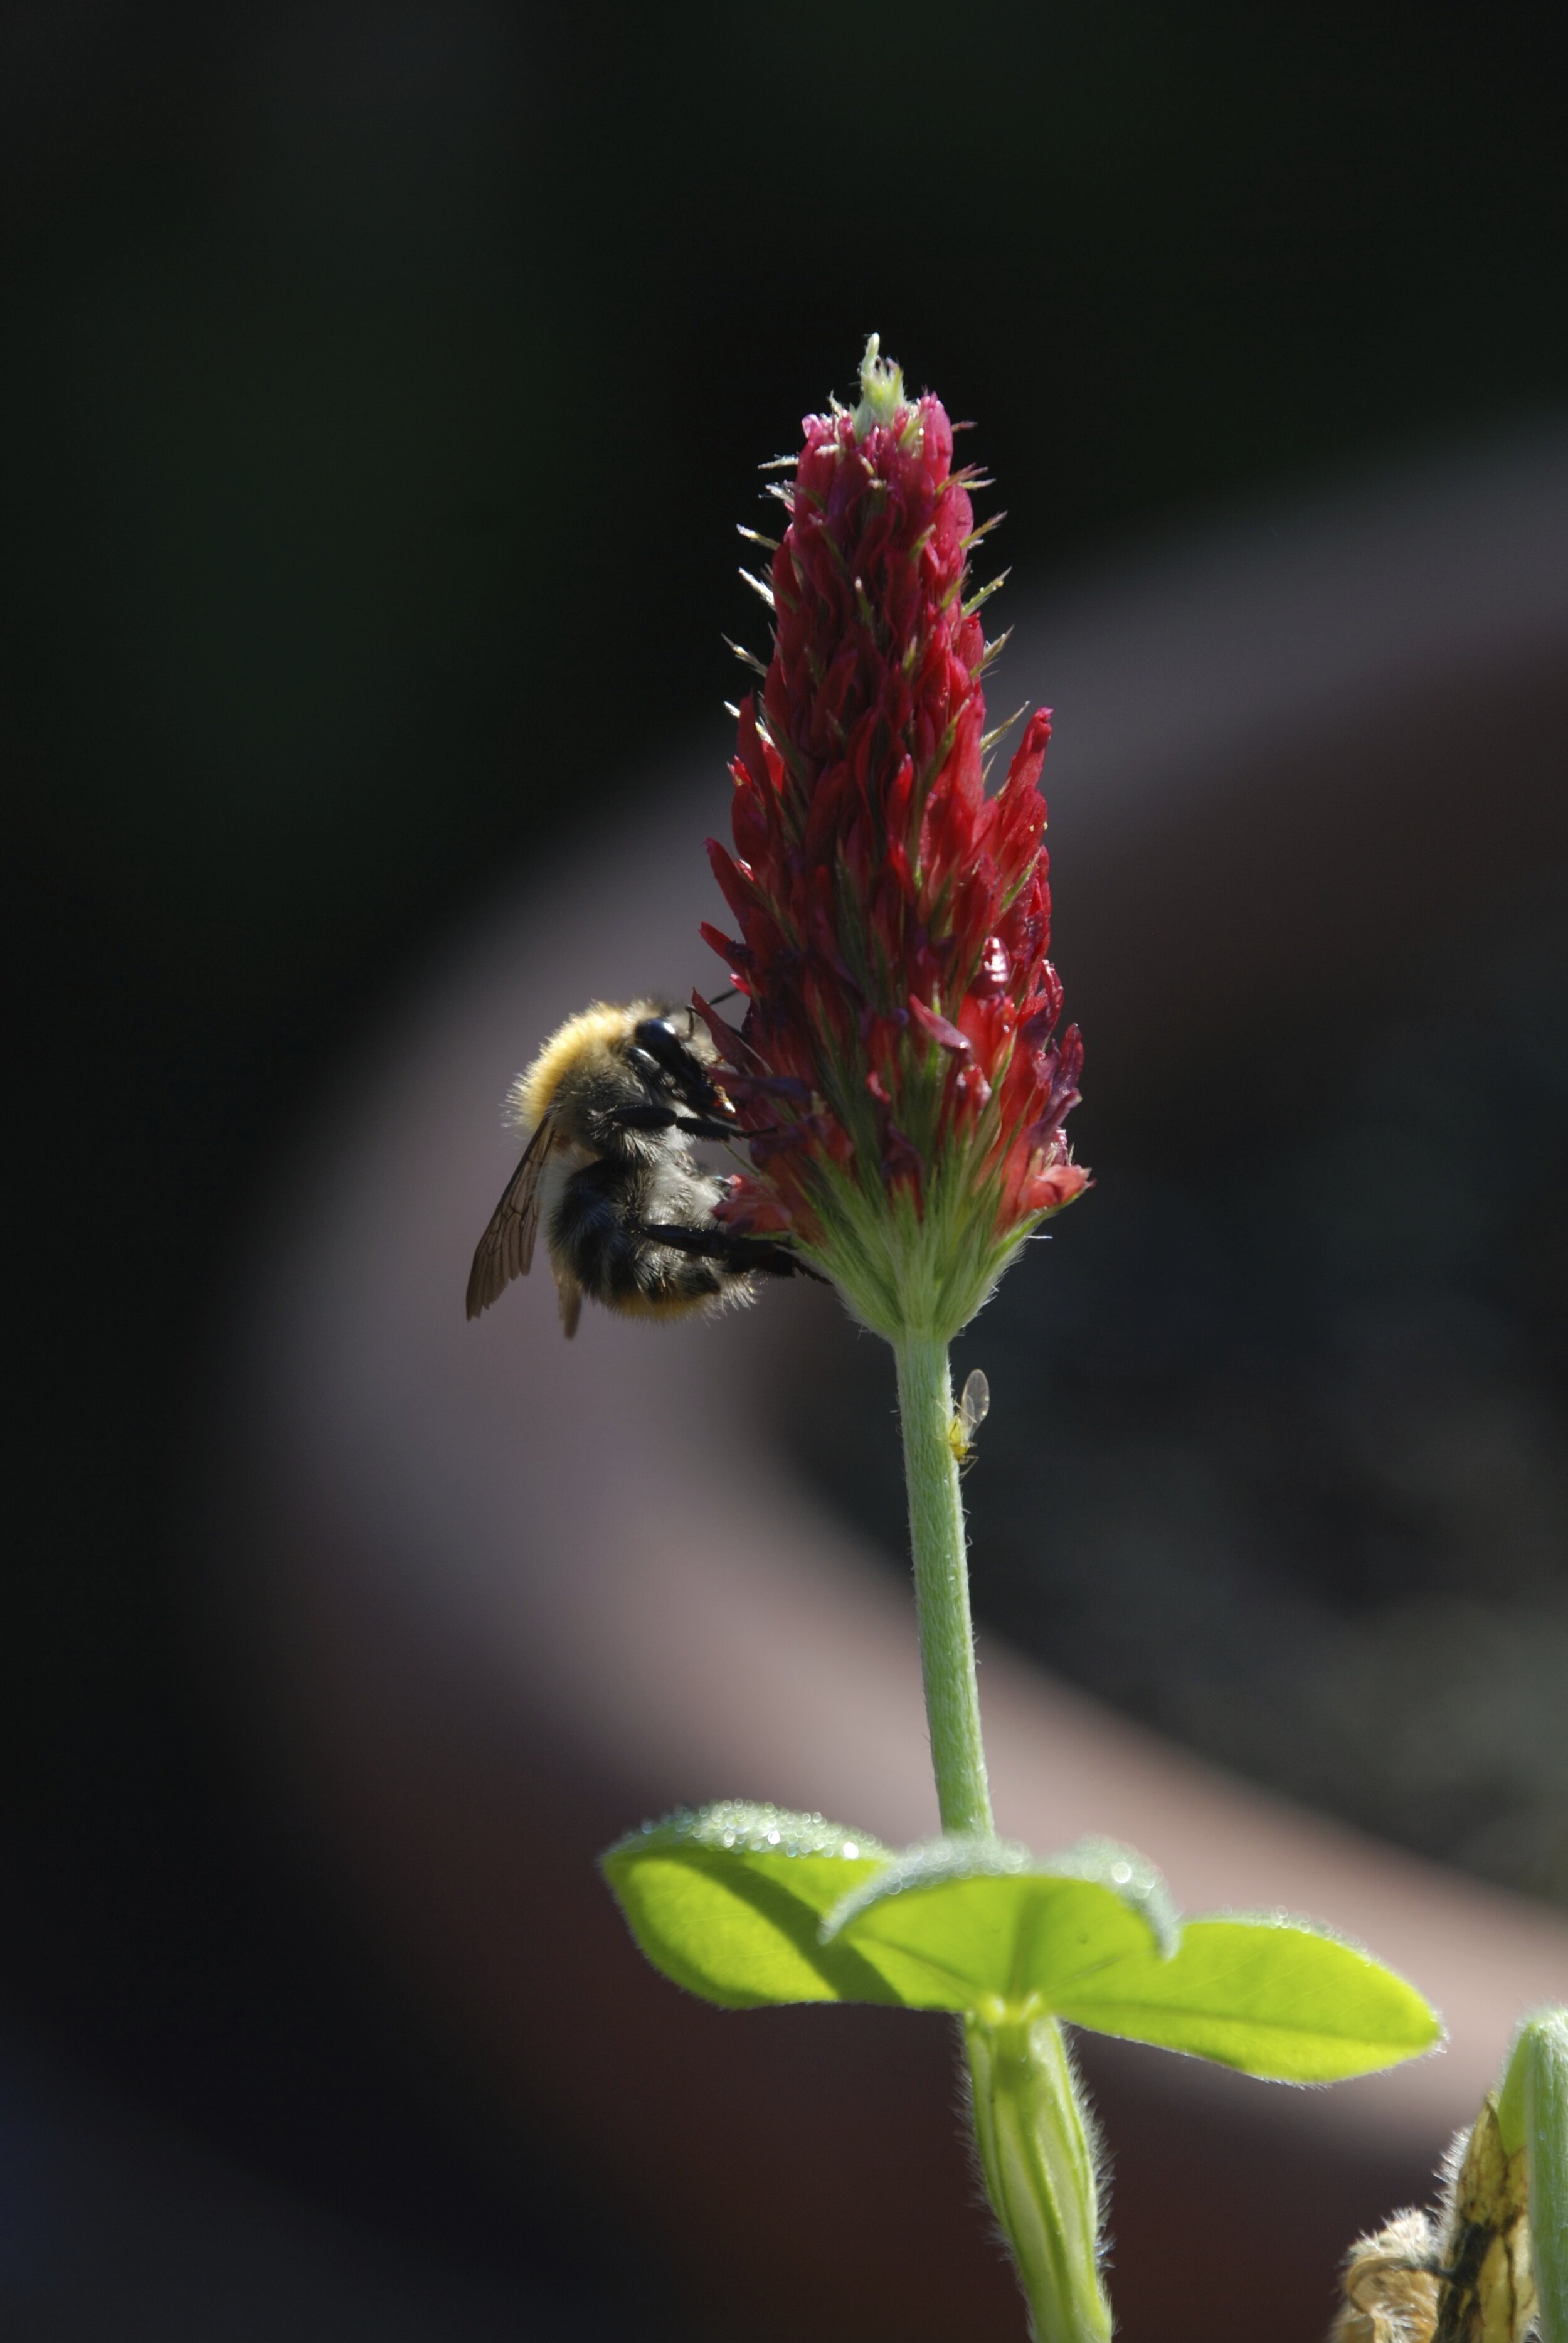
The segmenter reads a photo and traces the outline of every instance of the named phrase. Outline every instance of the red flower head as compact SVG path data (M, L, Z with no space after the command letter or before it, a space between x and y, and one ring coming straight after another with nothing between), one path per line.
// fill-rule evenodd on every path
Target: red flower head
M787 1231L878 1332L951 1333L978 1308L1024 1236L1089 1184L1062 1135L1082 1057L1076 1027L1057 1037L1062 990L1050 959L1045 807L1038 784L1050 725L1045 709L1030 718L1000 789L987 796L984 672L1000 644L986 644L979 610L990 588L965 598L974 472L952 469L952 426L937 398L906 399L899 368L879 360L873 336L862 368L860 406L808 418L792 482L776 489L790 518L770 564L775 639L759 709L750 696L739 710L732 852L710 841L712 865L740 934L703 930L749 1003L739 1034L699 1002L735 1075L726 1080L751 1140L754 1172L737 1181L726 1216L759 1231Z

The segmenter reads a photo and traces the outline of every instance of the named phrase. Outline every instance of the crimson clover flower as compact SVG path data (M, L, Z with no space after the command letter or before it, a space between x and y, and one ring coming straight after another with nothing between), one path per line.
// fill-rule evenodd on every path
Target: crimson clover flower
M910 398L872 336L861 367L859 406L807 417L792 479L773 488L790 518L770 559L774 641L761 691L739 709L732 851L709 840L711 862L739 934L703 929L749 1003L739 1032L699 999L720 1051L754 1164L719 1211L734 1226L788 1233L879 1332L950 1335L980 1307L1026 1235L1089 1184L1063 1136L1082 1061L1076 1026L1059 1035L1062 988L1050 962L1046 809L1038 783L1050 728L1046 709L1030 718L1000 789L987 795L984 673L1001 644L986 642L980 610L990 587L965 598L975 471L952 468L953 427L937 397Z

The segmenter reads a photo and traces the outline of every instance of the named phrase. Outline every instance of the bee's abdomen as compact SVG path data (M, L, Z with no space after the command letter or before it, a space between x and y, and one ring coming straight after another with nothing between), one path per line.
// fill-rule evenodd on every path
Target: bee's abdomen
M671 1166L648 1166L601 1159L587 1165L566 1183L550 1221L551 1251L590 1298L632 1314L675 1314L713 1302L736 1282L712 1262L679 1253L646 1234L648 1222L675 1219L700 1225L711 1222L711 1205L697 1177L678 1182L692 1192L678 1198L684 1210L670 1212Z

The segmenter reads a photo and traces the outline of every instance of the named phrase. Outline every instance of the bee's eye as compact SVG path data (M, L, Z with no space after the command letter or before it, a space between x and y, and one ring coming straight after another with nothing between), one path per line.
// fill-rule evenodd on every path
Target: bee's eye
M635 1042L652 1054L667 1066L678 1062L684 1053L684 1046L669 1018L643 1019L635 1029Z

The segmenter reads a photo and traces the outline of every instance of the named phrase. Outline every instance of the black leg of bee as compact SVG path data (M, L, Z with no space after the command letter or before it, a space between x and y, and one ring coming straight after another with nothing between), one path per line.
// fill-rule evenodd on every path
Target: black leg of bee
M645 1224L641 1232L648 1239L690 1255L713 1260L738 1272L749 1271L780 1276L801 1275L820 1282L827 1282L784 1244L770 1239L731 1233L720 1228L697 1229L668 1224Z
M678 1113L676 1108L649 1102L616 1109L607 1119L619 1127L628 1130L655 1131L670 1130L678 1121Z
M676 1108L649 1102L618 1109L608 1118L620 1128L632 1131L658 1131L675 1128L689 1135L713 1140L731 1141L741 1135L735 1125L709 1116L683 1114Z
M675 1126L684 1133L707 1139L731 1141L745 1135L733 1123L727 1123L713 1117L676 1115Z

